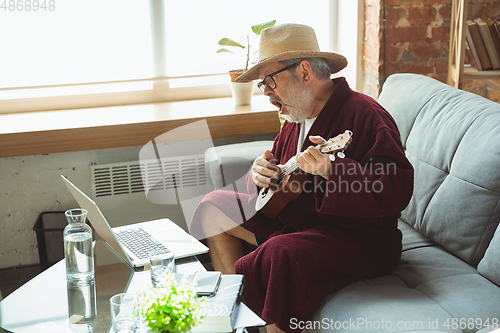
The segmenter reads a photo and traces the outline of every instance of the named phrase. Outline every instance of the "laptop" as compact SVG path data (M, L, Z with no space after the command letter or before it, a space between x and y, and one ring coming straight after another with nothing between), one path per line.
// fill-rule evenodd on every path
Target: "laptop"
M147 256L142 255L135 249L133 244L129 245L124 240L123 236L132 233L139 233L141 240L138 246L142 246L145 242L151 242L161 247L162 246L174 252L175 259L179 259L201 254L208 252L208 248L203 244L187 233L172 221L166 218L162 219L132 224L111 228L96 203L67 179L61 175L64 182L81 208L86 209L88 213L87 217L100 237L125 260L133 267L136 268L149 265L149 260Z

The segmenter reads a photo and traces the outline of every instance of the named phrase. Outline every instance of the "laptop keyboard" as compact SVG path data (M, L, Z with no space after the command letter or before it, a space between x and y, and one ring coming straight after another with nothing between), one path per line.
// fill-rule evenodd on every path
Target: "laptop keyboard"
M168 249L142 228L133 228L121 231L115 232L116 237L122 245L126 246L130 251L140 259L146 259L150 253L154 250L161 252L159 253L167 252Z

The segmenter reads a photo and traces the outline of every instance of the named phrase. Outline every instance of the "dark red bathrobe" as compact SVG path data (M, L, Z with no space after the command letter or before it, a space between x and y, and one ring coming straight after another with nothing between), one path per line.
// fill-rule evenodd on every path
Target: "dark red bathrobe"
M236 262L235 271L245 276L244 302L268 323L273 323L286 332L300 332L294 323L311 320L314 312L326 296L357 280L386 274L396 267L401 255L401 234L397 227L397 219L410 200L413 189L413 168L405 156L396 124L390 115L372 98L351 90L343 77L334 80L336 88L312 126L308 135L319 135L326 139L348 130L353 131L353 139L346 152L346 159L337 158L331 165L331 173L328 181L321 177L310 175L305 188L296 200L288 204L276 219L269 219L254 211L257 189L248 172L246 179L246 193L238 186L239 194L229 191L216 191L207 195L200 205L210 202L246 228L267 241ZM283 164L296 154L300 128L298 124L286 122L274 143L272 151L279 163ZM201 239L198 210L194 215L190 231ZM313 144L306 138L301 151Z

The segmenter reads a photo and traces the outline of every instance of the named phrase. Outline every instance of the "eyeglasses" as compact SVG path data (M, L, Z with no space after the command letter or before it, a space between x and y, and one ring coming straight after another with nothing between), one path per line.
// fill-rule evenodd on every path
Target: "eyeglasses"
M273 73L266 75L263 80L257 83L258 88L263 92L261 93L265 93L265 86L268 86L269 88L274 90L277 86L276 81L275 83L274 76L275 76L280 73L299 65L301 63L299 62L286 66L283 68Z

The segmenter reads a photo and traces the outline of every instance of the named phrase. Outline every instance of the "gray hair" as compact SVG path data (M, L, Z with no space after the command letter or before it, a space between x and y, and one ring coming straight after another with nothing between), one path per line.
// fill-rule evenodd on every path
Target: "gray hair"
M309 62L314 73L318 79L323 80L329 80L331 73L330 67L325 59L321 58L312 57L310 58L305 58L293 59L281 61L279 63L285 66L304 61L305 60ZM295 71L291 71L293 79L297 79Z

